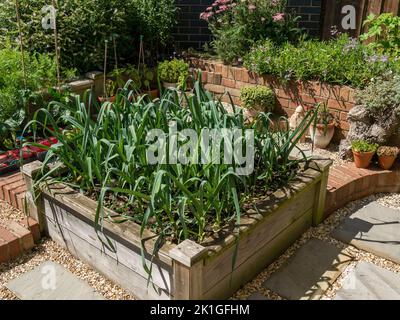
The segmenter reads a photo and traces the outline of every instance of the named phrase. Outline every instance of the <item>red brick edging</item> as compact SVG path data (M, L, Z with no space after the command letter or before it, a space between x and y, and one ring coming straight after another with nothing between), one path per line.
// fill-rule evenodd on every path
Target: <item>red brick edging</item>
M39 224L34 220L30 218L26 218L18 222L12 221L7 221L7 228L0 226L0 263L7 262L16 258L20 256L21 254L30 250L34 247L35 243L38 243L41 237L40 232Z
M38 243L41 237L39 224L33 218L26 218L18 222L14 221L5 221L6 227L0 226L0 263L8 262L18 257L23 253L28 251L34 247L35 243ZM25 201L26 187L21 172L7 174L0 177L0 199L6 202L20 210L25 212Z
M400 166L396 165L392 170L383 170L378 168L360 169L355 167L354 162L332 167L329 174L325 212L325 217L332 213L338 209L343 207L350 202L378 193L396 193L400 192Z

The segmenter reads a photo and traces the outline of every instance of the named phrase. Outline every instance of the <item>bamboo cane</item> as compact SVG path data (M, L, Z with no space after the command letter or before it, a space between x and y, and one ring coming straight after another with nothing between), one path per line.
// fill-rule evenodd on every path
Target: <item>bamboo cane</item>
M24 45L24 41L21 23L19 9L19 4L18 0L15 0L16 15L19 32L20 47L22 64L23 73L24 83L25 89L27 89L27 84L26 67L25 58Z
M56 15L55 13L54 20L54 42L56 55L56 59L57 77L57 84L58 90L60 93L61 88L60 71L60 56L58 40L58 35L57 26ZM56 0L52 0L52 4L55 10L57 7L57 2Z

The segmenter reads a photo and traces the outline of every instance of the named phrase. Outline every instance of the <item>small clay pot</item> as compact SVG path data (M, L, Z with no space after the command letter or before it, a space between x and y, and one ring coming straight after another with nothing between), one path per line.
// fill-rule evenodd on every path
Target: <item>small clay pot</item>
M397 157L395 156L379 156L378 158L379 162L379 166L383 169L386 170L390 170L394 164L395 161Z
M116 98L116 96L113 96L108 98L104 97L98 97L98 101L101 103L108 102L113 102L111 103L115 102Z
M365 169L369 167L371 163L371 161L375 153L374 151L370 152L357 152L353 150L354 161L357 168L363 168Z

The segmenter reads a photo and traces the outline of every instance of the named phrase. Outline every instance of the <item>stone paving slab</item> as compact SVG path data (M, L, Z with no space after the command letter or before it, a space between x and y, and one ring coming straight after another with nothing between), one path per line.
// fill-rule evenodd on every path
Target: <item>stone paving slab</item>
M337 293L334 299L337 300L400 300L400 275L388 270L379 267L373 264L365 262L360 262L352 272L344 279L342 288Z
M95 290L83 281L78 278L62 266L58 264L49 261L42 264L31 271L26 273L19 277L9 282L6 287L13 292L16 296L22 300L104 300L104 297L94 291Z
M348 217L333 231L332 236L340 241L353 245L358 248L372 253L378 256L400 263L400 210L391 209L383 206L376 202L371 203L355 212Z
M276 272L263 284L264 287L273 291L283 297L290 300L314 300L321 299L323 293L334 283L337 278L354 258L344 251L341 250L335 246L317 239L311 239L302 247Z
M255 293L251 295L247 298L247 300L254 301L270 300L262 294L258 292L256 293Z

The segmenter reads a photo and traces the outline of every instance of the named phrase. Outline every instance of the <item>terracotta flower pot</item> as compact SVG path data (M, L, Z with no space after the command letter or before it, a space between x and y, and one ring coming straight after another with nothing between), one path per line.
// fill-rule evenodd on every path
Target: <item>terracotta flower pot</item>
M335 123L330 123L332 124L328 124L326 128L323 124L317 124L316 127L312 126L311 126L309 130L310 136L316 148L324 149L328 146L332 139L334 135L335 129Z
M379 166L383 169L386 170L390 170L392 167L396 159L396 156L379 156L378 158L379 162Z
M111 103L115 102L116 98L116 96L113 96L108 98L104 97L98 97L98 101L101 103L108 102L113 102Z
M363 168L365 169L369 167L372 159L375 153L374 151L370 152L357 152L353 150L353 154L356 167L359 168Z

